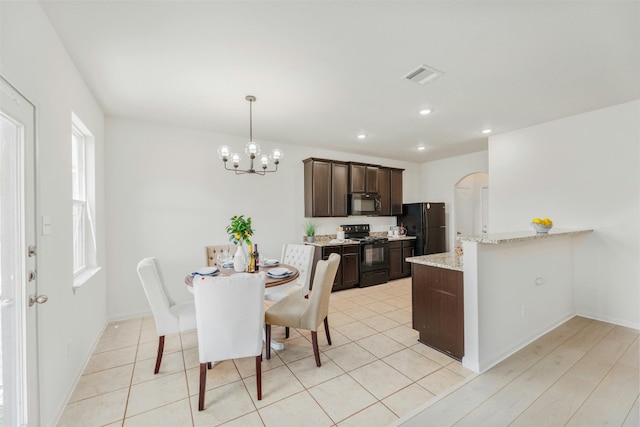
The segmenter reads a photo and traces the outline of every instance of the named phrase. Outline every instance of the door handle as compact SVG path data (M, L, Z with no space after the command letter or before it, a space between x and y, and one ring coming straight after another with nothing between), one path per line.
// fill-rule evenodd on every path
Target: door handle
M29 296L29 307L32 307L35 303L42 304L46 303L48 300L48 296L44 295L40 295L36 297L36 296L32 294L30 295Z

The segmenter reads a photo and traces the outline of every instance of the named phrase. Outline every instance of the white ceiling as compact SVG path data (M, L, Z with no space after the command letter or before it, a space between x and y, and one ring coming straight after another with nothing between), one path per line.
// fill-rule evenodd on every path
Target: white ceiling
M467 1L256 1L57 1L41 2L63 42L106 114L248 137L249 105L244 95L255 95L253 128L255 141L275 141L416 162L422 162L486 149L486 138L479 130L489 127L500 133L640 98L640 1L608 1ZM445 72L443 76L423 86L401 79L421 63ZM421 117L417 112L426 106L434 110L432 114ZM360 131L369 135L364 141L355 138ZM421 153L415 149L421 144L430 147Z

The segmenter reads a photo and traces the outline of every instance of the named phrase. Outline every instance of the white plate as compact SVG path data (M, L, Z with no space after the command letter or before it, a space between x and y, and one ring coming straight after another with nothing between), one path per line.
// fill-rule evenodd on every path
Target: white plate
M279 261L274 259L266 259L261 262L261 265L267 267L271 266L275 266L279 264Z
M271 276L275 276L280 277L285 276L291 273L291 271L287 268L273 268L269 270L268 269L267 274Z
M222 267L225 268L233 268L234 266L234 262L232 261L228 261L224 263L223 263Z
M219 273L221 271L216 267L202 267L200 268L199 268L193 272L192 271L192 275L214 275Z

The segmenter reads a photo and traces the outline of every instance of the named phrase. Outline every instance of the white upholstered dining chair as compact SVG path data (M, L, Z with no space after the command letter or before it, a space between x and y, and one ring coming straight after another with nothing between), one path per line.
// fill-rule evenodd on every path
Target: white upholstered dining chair
M263 340L265 274L261 272L257 274L241 273L225 276L194 276L193 282L197 324L198 349L200 365L199 410L203 411L206 386L207 368L211 369L211 362L255 356L257 396L258 400L262 400L261 375L261 364Z
M303 298L309 294L310 282L315 250L315 246L311 245L297 244L284 244L282 249L281 262L293 266L299 271L299 275L294 286L290 288L285 292L269 293L268 291L265 298L270 301L278 301L290 294L297 294Z
M331 341L328 323L328 311L331 292L340 261L340 256L334 253L329 256L328 260L321 260L317 262L312 290L308 298L302 298L298 295L292 294L282 299L266 310L265 315L265 322L266 340L270 343L271 333L271 325L276 325L311 330L312 344L317 367L321 367L317 337L317 329L323 322L328 343L331 346ZM270 346L266 346L266 358L270 360Z
M159 341L154 374L158 373L160 368L166 335L196 329L195 307L192 302L177 304L169 295L156 258L150 257L142 260L138 263L137 272L153 314Z

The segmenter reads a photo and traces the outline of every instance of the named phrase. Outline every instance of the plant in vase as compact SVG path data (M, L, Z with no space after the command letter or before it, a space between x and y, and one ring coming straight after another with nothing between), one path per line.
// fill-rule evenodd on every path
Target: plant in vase
M308 242L310 243L314 241L314 238L316 230L316 224L310 219L309 218L305 224L305 233L307 241Z
M247 262L246 253L243 247L243 242L250 246L252 243L250 239L254 231L253 231L250 217L245 219L243 215L231 217L231 224L225 228L229 236L229 241L233 242L237 247L236 253L234 256L234 269L239 272L245 270Z

